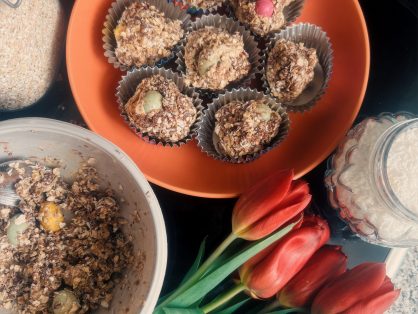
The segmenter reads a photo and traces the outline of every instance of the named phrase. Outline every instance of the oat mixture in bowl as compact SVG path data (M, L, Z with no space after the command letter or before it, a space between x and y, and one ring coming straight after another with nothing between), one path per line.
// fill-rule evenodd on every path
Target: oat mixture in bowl
M108 308L112 300L112 290L121 279L123 272L133 261L132 244L128 236L122 232L121 227L127 222L120 217L119 206L112 190L101 190L96 169L86 164L81 167L72 183L66 184L60 174L60 168L51 169L38 163L28 161L11 163L10 175L14 171L21 173L15 187L21 201L15 208L3 207L0 211L0 245L2 254L0 256L0 307L20 313L83 313L100 308Z
M8 285L2 285L1 302L5 303L6 299L20 303L34 300L32 307L26 307L21 313L30 313L35 309L47 308L35 313L53 313L52 308L59 308L59 304L67 304L61 313L72 313L73 305L77 308L79 303L81 313L88 305L93 308L89 313L110 313L145 314L152 312L163 284L167 253L164 223L160 208L151 188L144 177L129 157L114 145L88 130L67 123L41 118L24 118L8 120L0 123L0 135L1 139L0 162L10 163L10 159L23 159L27 156L40 165L38 171L28 179L21 180L17 190L24 198L20 206L0 211L1 221L0 226L3 249L2 263L16 264L13 268L1 267L0 275L3 284L5 279ZM23 233L14 246L8 238L24 229ZM15 273L22 274L12 284L9 280ZM19 310L11 311L0 309L2 313L19 313ZM33 240L28 244L24 239L28 237ZM13 221L15 228L8 227ZM9 297L16 292L17 298ZM19 251L17 255L9 252Z

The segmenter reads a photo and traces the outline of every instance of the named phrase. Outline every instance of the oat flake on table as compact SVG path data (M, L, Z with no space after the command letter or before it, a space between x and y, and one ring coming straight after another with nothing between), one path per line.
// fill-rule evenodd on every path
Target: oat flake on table
M62 57L62 53L66 23L64 11L59 0L23 0L19 8L13 9L0 1L0 110L13 110L26 107L39 100L46 92L54 79Z

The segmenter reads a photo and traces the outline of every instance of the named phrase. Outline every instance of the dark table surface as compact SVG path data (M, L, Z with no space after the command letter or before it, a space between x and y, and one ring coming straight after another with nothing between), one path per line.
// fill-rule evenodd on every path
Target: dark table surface
M417 0L360 0L368 26L371 45L371 69L368 90L358 120L384 112L409 111L418 115L418 33ZM222 200L198 198L179 194L153 185L154 190L159 200L166 222L169 252L167 275L163 290L171 289L180 279L192 262L202 239L208 235L208 249L213 248L230 230L230 215L235 199ZM327 204L323 178L327 163L324 162L305 177L311 185L316 207L331 220L333 232L333 242L343 244L345 252L349 255L351 265L367 260L383 261L390 250L362 242L353 236L344 224L336 218L333 211ZM73 99L66 75L65 65L63 65L62 73L57 81L39 103L29 109L13 113L0 113L0 120L32 116L46 117L68 121L85 126Z

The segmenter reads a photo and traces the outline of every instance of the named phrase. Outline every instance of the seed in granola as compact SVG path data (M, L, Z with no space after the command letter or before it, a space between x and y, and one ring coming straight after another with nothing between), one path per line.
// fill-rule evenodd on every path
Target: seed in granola
M142 108L136 112L140 114L144 112L146 114L152 111L153 110L160 110L162 107L162 102L163 96L157 91L151 90L146 93L144 97L144 101L143 108L139 107Z
M64 222L64 216L60 207L56 203L52 202L45 202L41 204L39 212L39 219L42 226L45 230L51 232L55 232L59 231L63 227L61 227Z
M25 215L21 214L18 214L11 218L11 219L7 228L7 234L8 240L12 245L17 246L19 242L19 238L20 236L25 230L29 228L29 224L26 220Z
M54 314L70 314L77 313L77 312L80 308L79 300L78 299L73 292L67 289L65 289L55 293L52 305L52 310Z

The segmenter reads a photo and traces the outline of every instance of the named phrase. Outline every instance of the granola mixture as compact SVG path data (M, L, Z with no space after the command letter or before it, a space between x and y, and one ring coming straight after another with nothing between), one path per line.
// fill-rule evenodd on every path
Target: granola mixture
M314 70L318 60L316 50L312 48L306 48L303 43L296 43L282 39L278 40L268 56L266 71L267 80L270 86L272 94L278 98L282 102L290 102L296 99L303 91L306 87L314 78Z
M248 54L244 48L243 36L239 33L231 34L224 30L213 27L206 27L193 32L188 36L187 43L185 47L185 53L186 75L185 80L187 84L200 88L217 90L225 88L230 83L242 79L249 73L251 67Z
M263 100L253 100L245 102L233 101L225 105L218 110L215 115L216 120L214 133L217 142L215 144L220 152L230 157L237 158L246 155L258 152L271 142L272 139L277 135L281 121L282 120L279 114L271 109Z
M145 79L138 85L135 93L125 105L125 109L130 120L141 132L146 133L161 140L169 142L176 142L184 138L190 133L190 129L196 120L197 116L197 110L193 104L192 98L182 94L175 83L159 75L155 75Z
M120 229L124 222L119 216L119 208L111 190L102 191L99 187L96 169L88 165L83 165L79 170L73 183L69 185L62 180L59 167L52 169L27 161L24 165L16 163L11 165L21 176L16 185L16 191L22 200L17 208L0 208L0 215L0 307L20 313L85 313L100 307L108 308L112 298L112 290L120 279L123 271L133 261L132 246L130 242Z
M219 6L219 5L223 4L226 0L186 0L186 2L196 7L204 9L208 9Z
M166 18L164 13L160 11L154 6L144 1L136 1L129 6L124 12L114 32L117 44L115 52L117 59L123 64L127 66L135 66L139 67L145 64L152 64L162 58L169 56L173 47L180 41L184 34L180 20L173 20Z
M231 3L234 9L235 14L237 18L240 22L248 25L255 33L259 35L264 36L272 32L280 30L286 23L285 17L283 13L284 8L294 0L272 0L274 4L274 9L273 13L271 17L258 15L256 11L256 0L231 0Z

